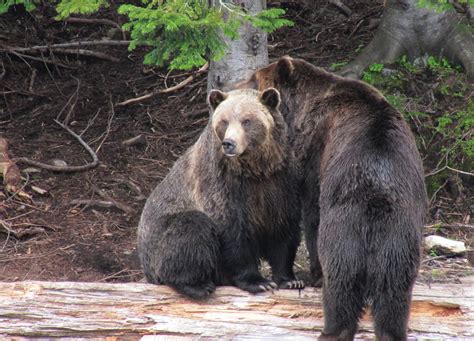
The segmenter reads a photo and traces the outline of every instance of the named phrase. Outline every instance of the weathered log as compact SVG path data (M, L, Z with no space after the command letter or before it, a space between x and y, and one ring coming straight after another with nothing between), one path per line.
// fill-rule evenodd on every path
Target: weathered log
M0 339L13 336L30 337L88 337L105 338L110 336L136 338L142 335L169 335L193 338L237 338L247 339L284 338L313 339L319 335L323 322L320 290L308 288L300 292L283 290L255 295L251 295L238 289L230 287L219 288L210 300L202 302L192 301L183 297L168 287L137 283L111 284L99 283L45 282L0 283ZM471 283L415 287L410 323L410 335L415 336L425 335L441 337L474 337L474 291ZM357 337L371 337L373 329L369 314L365 314Z

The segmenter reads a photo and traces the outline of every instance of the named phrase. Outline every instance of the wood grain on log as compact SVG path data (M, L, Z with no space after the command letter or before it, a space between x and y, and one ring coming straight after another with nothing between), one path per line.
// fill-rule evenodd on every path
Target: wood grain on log
M115 337L138 338L142 335L165 335L195 338L280 339L284 338L313 339L319 335L323 322L320 290L309 288L300 292L284 290L256 295L251 295L233 287L220 287L212 298L204 302L189 301L168 287L137 283L112 284L104 283L30 282L0 283L0 338L16 336L29 337L94 337L98 338ZM463 284L434 285L430 288L423 286L415 286L410 325L410 335L415 336L425 335L443 337L474 337L474 291L471 283ZM357 337L370 337L373 330L369 314L365 314Z

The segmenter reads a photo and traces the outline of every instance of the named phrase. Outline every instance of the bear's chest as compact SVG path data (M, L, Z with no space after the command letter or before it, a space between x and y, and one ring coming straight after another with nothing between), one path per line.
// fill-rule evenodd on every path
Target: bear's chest
M288 222L290 213L289 208L291 206L292 196L290 195L292 191L279 177L275 177L271 180L267 179L254 180L244 179L235 190L231 200L232 210L235 216L234 221L240 221L244 228L248 228L253 232L257 232L267 233L277 229Z

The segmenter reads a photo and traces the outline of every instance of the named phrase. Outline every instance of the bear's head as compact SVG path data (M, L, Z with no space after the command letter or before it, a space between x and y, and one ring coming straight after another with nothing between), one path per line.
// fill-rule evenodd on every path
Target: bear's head
M275 88L280 92L282 101L280 110L284 117L288 120L288 115L292 116L292 112L299 111L310 103L318 100L317 96L323 96L327 95L327 91L333 87L335 76L303 60L284 56L277 61L255 71L248 80L239 83L234 86L235 89L255 89L259 91L263 91L268 88Z
M279 110L280 100L280 93L275 88L269 88L264 91L249 89L224 92L217 90L211 90L208 97L208 102L212 112L210 126L219 146L220 151L226 160L233 159L230 163L241 168L247 168L262 169L267 163L270 168L276 163L281 163L283 156L283 151L286 147L286 126Z
M287 122L294 122L294 115L310 111L317 107L321 101L336 95L341 99L344 99L348 105L357 105L362 97L373 103L381 103L385 106L387 103L382 94L377 90L371 86L357 80L350 80L326 71L307 62L301 59L284 56L277 61L255 71L248 80L241 82L233 86L236 89L255 89L261 92L270 87L277 89L281 95L281 101L280 110Z

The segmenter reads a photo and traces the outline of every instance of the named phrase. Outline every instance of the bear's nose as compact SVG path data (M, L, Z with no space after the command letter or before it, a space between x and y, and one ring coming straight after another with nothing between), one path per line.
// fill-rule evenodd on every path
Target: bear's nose
M235 154L236 142L230 139L224 139L222 143L223 149L226 155L231 155Z

